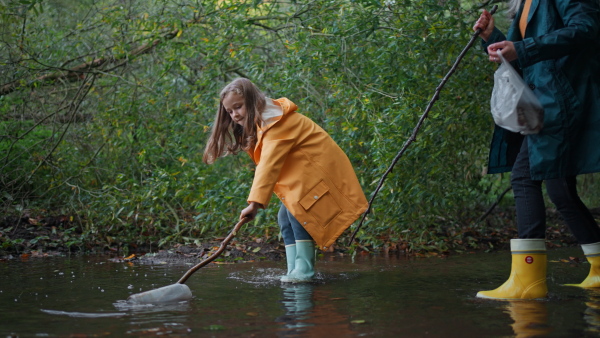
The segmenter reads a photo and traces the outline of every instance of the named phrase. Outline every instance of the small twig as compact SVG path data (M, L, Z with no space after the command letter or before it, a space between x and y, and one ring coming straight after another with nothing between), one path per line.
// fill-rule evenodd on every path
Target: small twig
M488 216L493 210L500 202L502 200L506 193L507 193L513 188L510 186L504 190L497 199L484 214L480 217L479 217L475 223L475 225L476 225Z
M429 102L424 113L421 116L411 135L407 140L386 171L381 178L378 185L369 202L368 208L364 213L362 218L359 224L353 233L348 243L352 244L357 233L360 229L366 217L370 213L373 202L377 194L383 185L385 179L392 171L395 165L402 156L410 144L416 140L416 136L424 121L427 117L434 103L439 99L439 95L442 89L449 79L451 75L455 72L460 62L469 49L470 49L481 32L481 29L479 29L473 33L471 39L459 55L457 59L449 71L438 86L433 96ZM495 5L490 12L493 16L499 6Z
M69 128L72 124L74 120L75 115L79 110L79 108L84 99L93 87L93 84L96 78L95 76L92 76L90 81L87 77L79 88L75 96L74 100L78 100L77 104L72 108L72 112L70 117L67 123L58 140L51 149L42 160L40 160L36 168L29 174L29 178L33 177L33 176L43 164L47 162L50 157L62 142ZM87 90L83 89L87 86Z

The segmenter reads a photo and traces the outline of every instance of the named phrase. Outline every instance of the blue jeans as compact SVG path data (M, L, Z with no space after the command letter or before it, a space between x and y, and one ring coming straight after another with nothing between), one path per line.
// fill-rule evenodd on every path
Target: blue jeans
M517 217L518 237L541 239L545 238L546 224L546 213L543 194L541 187L543 181L532 180L530 174L529 158L527 137L525 137L512 170L511 183L515 200ZM600 229L590 211L580 199L577 190L576 176L545 180L548 195L575 237L580 244L587 244L600 242Z
M282 202L280 209L278 213L278 221L281 231L285 246L286 245L294 244L298 240L311 240L312 238L308 233L283 204Z

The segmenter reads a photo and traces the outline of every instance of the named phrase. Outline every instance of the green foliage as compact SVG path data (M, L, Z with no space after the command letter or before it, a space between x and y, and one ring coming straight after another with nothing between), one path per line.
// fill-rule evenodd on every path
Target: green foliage
M28 120L23 121L15 120L10 121L0 121L0 135L4 135L0 140L0 165L3 169L1 176L1 185L4 197L9 200L13 200L13 194L25 189L29 191L33 189L23 177L27 177L31 172L35 171L41 156L40 150L46 144L52 140L52 131L47 126L41 125L33 125L32 121Z
M167 245L177 242L192 243L229 232L244 205L251 184L253 165L245 154L220 160L210 167L201 162L202 152L216 110L220 88L237 76L249 77L272 97L288 96L306 114L326 129L351 158L368 198L398 150L409 136L438 85L470 37L478 8L455 0L443 2L401 1L387 7L380 1L350 1L272 2L188 1L37 0L0 2L1 23L0 83L12 85L0 87L0 148L5 156L0 177L5 188L11 183L10 195L2 197L4 213L23 213L27 207L80 215L84 240L109 245ZM470 226L508 185L507 176L484 176L492 122L487 110L493 69L477 46L468 53L442 93L417 138L391 174L374 203L373 211L358 237L363 244L377 246L390 242L408 242L416 250L446 250L454 245L439 238L451 228ZM278 203L275 199L245 231L248 236L278 237L276 217Z

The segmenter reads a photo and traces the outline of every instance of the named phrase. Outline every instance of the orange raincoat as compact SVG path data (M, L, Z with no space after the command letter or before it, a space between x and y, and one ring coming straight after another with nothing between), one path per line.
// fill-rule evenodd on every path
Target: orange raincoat
M285 97L272 102L283 109L283 115L276 118L274 122L258 128L257 144L253 152L248 152L257 166L252 187L247 202L259 202L266 208L274 192L315 241L318 247L325 251L367 208L368 203L351 164L345 153L323 129L307 117L296 112L297 106Z

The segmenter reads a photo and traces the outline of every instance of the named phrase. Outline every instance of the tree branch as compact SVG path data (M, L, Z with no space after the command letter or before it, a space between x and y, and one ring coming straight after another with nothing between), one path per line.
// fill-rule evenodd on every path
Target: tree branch
M25 88L32 88L52 83L58 80L62 80L70 82L74 82L80 80L83 74L89 72L93 69L98 68L108 63L115 63L120 62L120 66L129 62L132 58L149 52L163 40L159 39L156 39L131 50L130 52L119 57L102 57L76 66L69 69L62 69L53 73L37 77L35 80L25 83L21 80L17 80L6 84L0 87L0 96L9 94L17 90ZM163 35L164 40L168 40L177 37L180 29L175 29Z
M450 78L455 72L458 66L481 32L481 29L479 29L473 33L470 40L460 53L452 67L447 73L438 86L435 91L424 112L419 119L410 136L405 142L402 148L397 154L388 168L382 176L374 192L369 201L367 209L363 214L362 218L354 232L352 234L348 243L352 244L356 235L360 229L366 217L370 212L375 198L382 187L386 178L392 171L396 164L406 151L409 145L416 141L416 137L421 127L433 106L440 96L441 91ZM489 13L494 14L497 9L496 5Z

